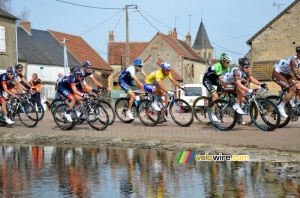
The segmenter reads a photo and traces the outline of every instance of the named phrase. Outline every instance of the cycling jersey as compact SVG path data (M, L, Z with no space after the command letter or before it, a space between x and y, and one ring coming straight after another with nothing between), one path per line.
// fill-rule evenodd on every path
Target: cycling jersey
M297 55L295 55L284 59L279 60L274 66L275 71L282 74L286 74L285 75L291 72L292 70L291 71L291 66L290 64L292 59L296 59L296 64L298 69L300 66L300 61L297 57Z
M230 84L235 84L236 82L237 79L238 81L239 79L243 81L249 80L247 79L251 76L250 72L246 72L248 73L242 71L239 67L235 67L233 68L229 71L225 73L222 77L222 81Z
M3 92L3 85L6 84L8 90L12 88L13 86L14 88L14 82L15 82L17 78L16 75L11 79L10 80L7 74L8 73L4 73L0 75L1 89Z
M172 78L172 76L170 72L166 75L161 71L163 70L158 70L156 71L155 71L149 74L145 80L145 83L150 84L157 84L157 82L161 81L168 77L168 78Z
M207 68L205 73L204 78L208 78L209 79L214 80L220 76L222 75L223 71L228 71L226 72L230 71L230 69L228 66L227 68L223 67L221 63L219 62Z
M69 95L74 93L71 87L75 86L78 91L82 91L81 81L77 79L76 80L75 74L70 74L72 75L65 76L58 81L58 88L57 92L62 95L63 95L67 98L71 97Z
M135 86L137 85L134 79L132 78L134 77L139 73L143 73L145 72L141 69L140 71L136 71L135 66L132 65L124 69L120 72L118 81L121 88L127 93L133 92L132 91L130 87L131 86Z

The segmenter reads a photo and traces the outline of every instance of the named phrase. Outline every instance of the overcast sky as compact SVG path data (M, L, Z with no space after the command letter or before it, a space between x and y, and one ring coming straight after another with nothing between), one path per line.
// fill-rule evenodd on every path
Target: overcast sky
M115 37L115 41L126 41L126 18L124 9L126 5L138 5L138 12L134 7L130 7L129 12L129 41L150 41L158 31L165 34L176 26L179 39L185 40L185 36L190 30L193 44L202 18L209 38L212 45L215 49L215 57L219 57L220 54L224 52L230 54L233 58L233 62L244 56L250 49L246 42L248 40L269 22L278 15L278 7L280 12L292 3L294 0L229 0L225 1L219 0L186 0L182 1L174 0L145 0L141 1L117 0L11 0L12 11L16 16L25 8L30 11L28 20L31 22L31 28L41 30L52 30L80 36L84 39L107 61L107 45L109 31L114 31ZM82 5L84 6L73 5L69 3Z

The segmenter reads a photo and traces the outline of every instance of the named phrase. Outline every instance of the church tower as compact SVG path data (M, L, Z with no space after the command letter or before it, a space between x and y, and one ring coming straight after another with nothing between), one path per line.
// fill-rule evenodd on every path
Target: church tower
M214 49L211 44L210 42L202 20L201 18L201 21L196 37L195 41L193 45L193 49L202 57L209 62L209 60L213 58L213 53Z

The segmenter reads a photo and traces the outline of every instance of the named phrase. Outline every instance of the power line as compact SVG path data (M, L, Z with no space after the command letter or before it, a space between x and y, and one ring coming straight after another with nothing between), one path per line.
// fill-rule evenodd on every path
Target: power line
M100 7L90 6L79 4L69 2L60 0L55 0L57 1L68 4L72 5L76 5L77 6L90 8L97 9L115 9L113 10L118 9L125 9L123 8L108 8Z

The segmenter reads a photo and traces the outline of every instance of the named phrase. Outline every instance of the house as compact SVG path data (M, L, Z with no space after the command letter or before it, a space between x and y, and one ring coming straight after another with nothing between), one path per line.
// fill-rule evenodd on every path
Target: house
M252 73L254 77L261 81L267 82L269 89L274 91L275 93L281 90L279 86L275 83L270 80L275 63L279 60L290 56L295 54L295 48L300 45L300 27L299 23L300 19L300 0L296 0L280 13L253 36L246 42L251 48L250 52L248 56L252 61Z
M101 84L107 87L111 90L113 87L112 88L113 82L113 75L110 75L113 73L114 69L95 51L82 37L64 33L51 30L47 31L60 43L62 43L63 39L66 39L66 43L68 51L79 61L82 63L86 61L90 61L92 63L93 75ZM94 86L94 83L90 80L92 79L87 78L88 81L91 81L89 84Z
M4 10L0 8L0 69L4 70L9 66L14 66L17 61L17 53L16 55L17 49L17 45L16 26L18 18L12 15Z
M170 62L172 66L172 73L175 79L179 81L180 83L185 84L201 83L206 68L205 61L200 55L199 56L190 45L190 36L188 32L187 36L185 41L177 39L177 32L175 27L173 31L169 31L168 35L163 34L158 32L150 41L148 45L140 55L139 57L144 61L144 69L146 73L150 73L160 68L160 62L165 61ZM170 80L165 80L164 85L169 89L173 89L173 85Z

